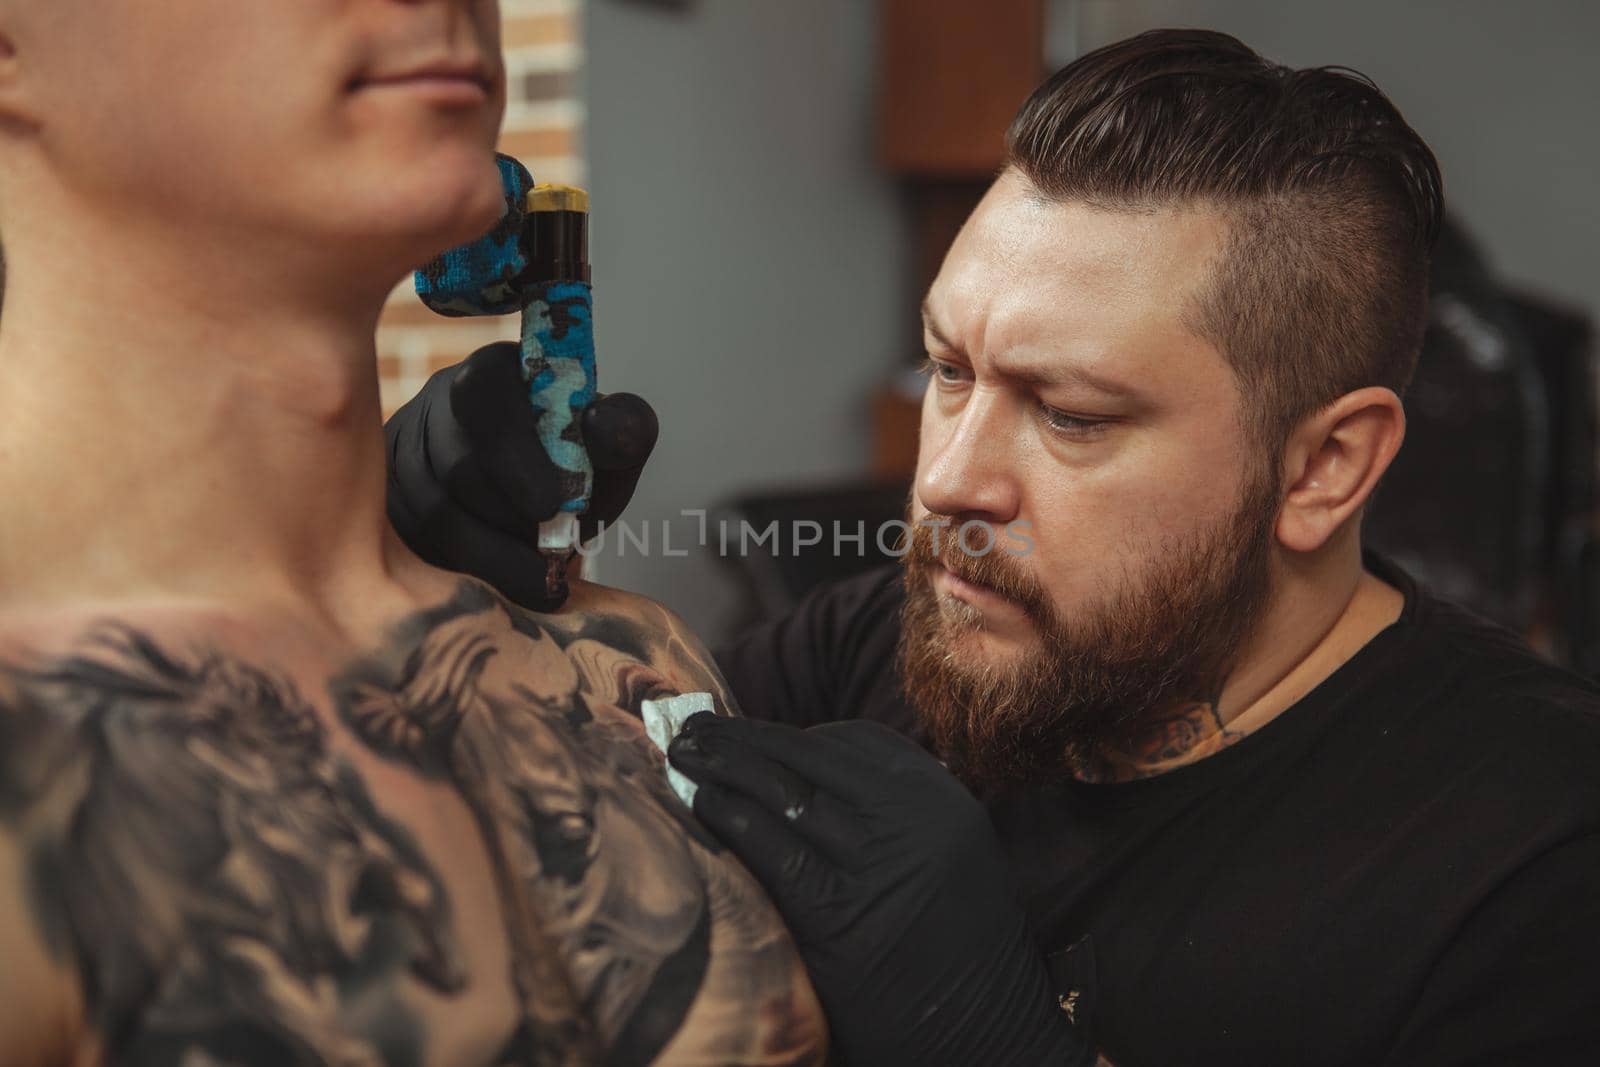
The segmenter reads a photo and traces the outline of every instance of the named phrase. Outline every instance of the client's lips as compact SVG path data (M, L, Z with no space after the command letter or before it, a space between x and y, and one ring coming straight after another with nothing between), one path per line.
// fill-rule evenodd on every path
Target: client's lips
M383 71L358 77L353 84L355 89L411 86L470 87L486 95L494 89L495 77L485 64L473 61L467 62L448 61L389 71Z

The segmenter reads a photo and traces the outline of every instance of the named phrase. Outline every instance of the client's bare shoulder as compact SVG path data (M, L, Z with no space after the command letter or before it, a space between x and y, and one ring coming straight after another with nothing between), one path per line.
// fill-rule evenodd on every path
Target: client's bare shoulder
M665 784L663 761L638 719L643 700L705 690L725 712L727 696L704 649L668 611L635 597L582 585L561 613L532 615L463 579L453 592L355 648L304 640L278 621L185 612L68 614L0 626L0 883L0 993L42 976L69 976L49 1002L82 1020L79 1058L276 1064L727 1063L817 1062L826 1052L822 1016L780 920L748 874L705 833Z
M719 713L736 715L739 711L708 650L682 619L661 604L641 596L594 583L580 582L573 584L571 596L559 613L527 615L552 630L584 637L651 663L680 691L706 691L713 694Z
M463 581L451 601L397 629L384 650L333 680L330 689L342 720L375 752L450 786L472 812L486 840L494 879L506 904L516 983L529 1020L564 1019L579 1005L610 1062L791 1062L821 1055L824 1040L820 1012L781 920L749 874L703 830L666 784L664 757L647 738L639 715L644 701L695 691L711 693L719 712L731 712L726 691L703 647L669 611L641 598L582 584L559 613L538 615L517 609L474 582Z

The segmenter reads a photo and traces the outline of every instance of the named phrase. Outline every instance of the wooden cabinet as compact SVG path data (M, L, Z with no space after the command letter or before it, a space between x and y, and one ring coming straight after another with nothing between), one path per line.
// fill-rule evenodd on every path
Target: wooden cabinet
M881 154L886 166L896 174L937 178L991 178L1004 159L1003 134L1016 110L1044 75L1044 0L880 0Z
M918 301L936 275L949 246L1005 160L1004 133L1017 109L1044 77L1044 0L880 0L879 53L879 152L884 168L900 179L914 243L912 284ZM887 482L909 480L915 468L920 404L900 388L887 384L873 397L874 475ZM907 348L907 362L921 358L920 342Z

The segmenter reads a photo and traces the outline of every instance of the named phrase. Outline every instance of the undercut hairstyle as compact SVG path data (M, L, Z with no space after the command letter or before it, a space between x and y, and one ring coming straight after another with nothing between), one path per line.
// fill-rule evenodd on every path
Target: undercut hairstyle
M1227 224L1226 238L1207 281L1185 313L1188 327L1219 349L1241 383L1247 432L1275 458L1295 424L1353 389L1376 385L1403 394L1414 370L1425 326L1429 256L1442 216L1442 183L1434 155L1379 89L1364 76L1341 66L1295 70L1270 62L1230 35L1202 30L1156 30L1091 51L1055 74L1026 100L1007 132L1008 159L1047 200L1075 200L1114 210L1177 208L1217 211Z

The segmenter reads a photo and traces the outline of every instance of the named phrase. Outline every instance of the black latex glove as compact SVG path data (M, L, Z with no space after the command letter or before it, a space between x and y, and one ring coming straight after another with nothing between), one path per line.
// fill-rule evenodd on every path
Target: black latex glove
M556 514L562 499L557 473L537 438L535 417L522 379L519 345L503 341L480 349L461 363L433 374L415 398L400 408L385 426L388 457L387 515L399 535L413 551L432 564L474 575L524 607L545 612L560 606L545 590L545 563L536 550L538 524ZM595 475L590 505L579 526L585 540L597 534L599 523L614 524L629 501L659 433L656 414L642 398L620 392L599 397L582 417L582 430Z
M1005 861L985 810L942 765L909 740L879 724L863 721L836 722L807 730L702 713L691 718L668 750L672 764L700 784L693 811L749 867L784 915L826 1011L838 1054L852 1067L1087 1064L1095 1058L1062 1011L1006 870Z

